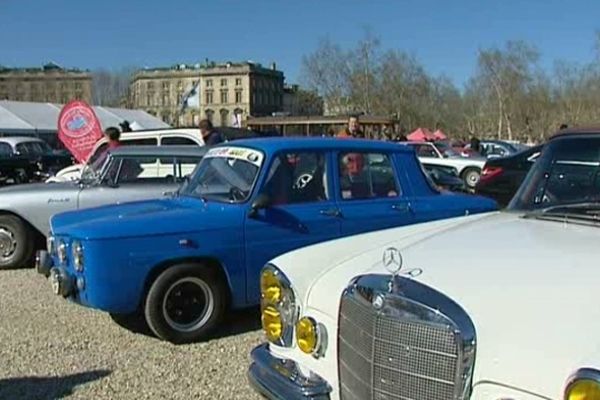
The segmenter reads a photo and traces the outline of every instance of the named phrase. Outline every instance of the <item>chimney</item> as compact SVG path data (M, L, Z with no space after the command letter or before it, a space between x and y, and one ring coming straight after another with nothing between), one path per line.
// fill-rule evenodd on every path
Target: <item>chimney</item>
M271 68L274 72L277 68L276 67L276 63L274 62L272 62L271 67Z

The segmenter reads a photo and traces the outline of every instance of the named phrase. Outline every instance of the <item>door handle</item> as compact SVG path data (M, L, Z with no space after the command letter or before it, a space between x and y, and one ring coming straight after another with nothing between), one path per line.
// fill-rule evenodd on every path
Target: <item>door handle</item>
M337 217L341 217L341 211L337 208L330 208L328 209L320 210L319 214L326 216Z
M392 205L392 209L396 211L403 212L412 212L412 208L410 204L411 203L397 203Z

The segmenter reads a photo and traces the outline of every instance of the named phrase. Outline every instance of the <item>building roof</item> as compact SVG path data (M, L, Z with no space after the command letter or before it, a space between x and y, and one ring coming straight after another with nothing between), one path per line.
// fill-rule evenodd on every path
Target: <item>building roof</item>
M58 118L63 105L59 104L26 102L0 100L0 133L15 135L20 134L51 133L57 133ZM116 126L125 120L131 123L136 122L140 129L148 129L169 128L170 126L159 119L141 110L135 110L94 106L93 108L100 122L102 129L105 129L110 126Z
M395 142L388 142L379 140L359 139L308 137L270 137L268 138L260 138L242 139L222 144L219 146L243 146L273 152L281 150L306 150L317 149L330 150L334 149L364 151L394 151L410 153L414 151L407 146L402 146Z
M248 118L245 122L247 126L276 125L295 125L318 124L347 124L348 118L347 114L342 116L288 116L266 117L258 117ZM382 116L360 115L359 118L361 124L390 124L394 122L393 118Z

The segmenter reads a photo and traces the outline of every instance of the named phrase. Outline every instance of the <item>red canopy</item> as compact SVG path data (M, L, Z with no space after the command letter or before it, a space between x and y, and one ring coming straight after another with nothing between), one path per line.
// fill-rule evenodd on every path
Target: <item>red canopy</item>
M434 140L435 138L434 134L426 128L418 128L407 136L408 141L419 141Z
M437 129L433 134L435 139L438 140L443 140L447 139L447 137L441 129Z

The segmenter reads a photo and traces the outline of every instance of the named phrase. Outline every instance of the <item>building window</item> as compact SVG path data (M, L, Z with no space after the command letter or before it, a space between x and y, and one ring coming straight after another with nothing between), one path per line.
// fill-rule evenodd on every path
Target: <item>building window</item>
M207 87L211 87L213 86L213 82L212 79L207 79L206 81L206 85Z
M242 101L242 92L241 90L237 90L235 93L235 102L237 103L241 103Z
M227 79L223 78L224 79L221 79L220 83L222 87L227 86Z
M79 91L77 93L76 91L75 97L76 95L76 99L80 100L83 99L83 92Z
M147 99L146 104L148 106L153 106L153 95L152 93L148 93L147 96L146 101Z
M154 82L147 82L147 90L153 90L154 88Z
M240 78L236 78L235 83L236 86L241 86L242 84L242 79Z
M228 91L226 90L221 90L221 104L227 104L228 102Z
M183 90L183 83L182 81L178 81L177 86L178 90Z
M207 109L205 112L206 119L207 119L212 122L213 121L214 111L210 109Z
M163 90L167 90L167 92L170 88L170 86L169 82L163 82L162 84L162 88Z
M212 104L213 102L213 92L211 91L207 91L205 94L205 99L206 104Z
M220 112L220 126L228 126L228 119L229 111L226 109L221 109Z
M169 97L168 93L164 92L162 94L162 106L168 106L170 102L169 101Z
M75 85L74 84L76 90L81 90L82 88L82 84L78 82L76 82Z

